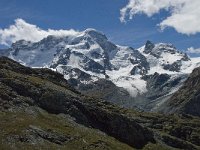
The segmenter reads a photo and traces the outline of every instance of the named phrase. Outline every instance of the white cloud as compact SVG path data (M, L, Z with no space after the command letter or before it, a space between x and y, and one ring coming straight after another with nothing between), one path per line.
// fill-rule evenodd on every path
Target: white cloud
M199 10L200 4L200 0L129 0L129 2L125 7L120 10L121 16L120 18L121 22L126 22L127 18L132 20L134 16L138 14L144 14L150 17L157 13L158 13L162 10L166 10L169 11L170 15L164 19L161 23L159 23L160 28L163 30L167 27L171 27L175 29L176 31L180 33L189 35L194 34L200 32L200 8Z
M200 48L196 48L196 50L194 47L190 47L189 49L188 47L187 53L194 54L200 54Z
M53 29L44 30L40 28L35 25L30 24L26 22L22 19L16 19L15 22L15 24L10 26L9 27L4 29L0 29L0 44L8 46L14 42L15 42L18 40L24 39L25 40L35 42L39 41L44 38L48 36L48 35L63 36L73 35L77 35L79 32L76 31L71 29L72 30L51 30Z

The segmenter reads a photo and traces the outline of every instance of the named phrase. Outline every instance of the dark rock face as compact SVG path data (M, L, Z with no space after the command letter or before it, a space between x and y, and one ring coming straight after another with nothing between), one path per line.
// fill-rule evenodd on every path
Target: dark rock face
M148 54L149 53L150 53L155 46L151 41L147 41L145 45L145 48L144 53Z
M132 49L133 53L132 56L136 57L136 59L130 59L130 61L133 65L137 65L135 66L134 66L130 73L132 75L140 74L141 75L146 75L148 72L150 68L149 63L147 61L146 57L144 56L136 50L131 48L129 49Z
M184 57L181 59L184 61L189 61L190 59L187 54L184 54Z
M179 72L182 64L181 65L181 61L177 61L171 64L167 64L162 67L166 70L177 72Z
M110 114L106 113L100 109L92 107L88 107L82 108L79 107L87 116L92 122L92 126L95 128L98 128L114 137L119 138L120 136L120 140L123 142L129 141L128 144L132 146L137 148L141 148L148 143L146 141L152 142L154 143L155 141L152 135L153 135L152 132L149 131L144 128L141 128L140 125L136 124L134 120L130 120L126 118L125 118L117 113ZM146 133L142 135L141 134L137 134L136 131L142 132Z
M165 83L170 79L170 75L166 74L158 74L157 72L155 73L154 74L151 78L150 77L151 81L149 86L155 88L160 88L160 86L161 86Z
M200 68L196 68L191 74L179 91L176 92L169 101L165 103L166 107L164 109L163 107L163 112L170 113L184 113L193 115L200 116L200 87Z
M147 70L141 66L139 64L138 66L134 66L130 73L132 75L140 74L141 75L146 75L147 74Z

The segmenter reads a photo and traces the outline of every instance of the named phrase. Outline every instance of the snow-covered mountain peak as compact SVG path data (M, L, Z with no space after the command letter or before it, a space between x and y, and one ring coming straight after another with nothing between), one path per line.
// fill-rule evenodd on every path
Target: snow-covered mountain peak
M176 49L176 48L173 44L169 43L159 43L155 44L152 42L148 40L144 46L140 48L140 50L141 52L146 54L150 54L152 55L157 53L158 54L165 52L172 53L170 54L177 53L181 53L180 51Z
M83 32L83 33L92 37L93 38L97 39L108 40L105 34L103 34L103 33L92 28L89 28L84 31Z
M174 74L175 73L183 73L186 71L182 68L185 68L185 66L188 66L193 63L187 54L180 51L176 49L176 48L173 44L165 43L159 43L155 44L149 41L148 40L144 46L138 49L147 59L148 62L150 66L149 74L153 74L157 71L156 70L162 73Z

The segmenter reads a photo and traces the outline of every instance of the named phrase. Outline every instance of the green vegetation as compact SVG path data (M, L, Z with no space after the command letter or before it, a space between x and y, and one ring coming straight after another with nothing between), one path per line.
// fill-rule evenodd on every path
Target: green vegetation
M0 130L1 132L0 137L1 141L0 145L1 149L12 149L13 147L17 149L68 149L72 150L85 149L120 149L118 150L125 149L132 149L131 147L125 144L121 143L115 139L95 129L87 128L76 123L68 118L68 119L61 115L50 114L42 110L34 110L35 108L31 111L38 111L37 114L32 115L29 109L27 112L4 112L0 113ZM52 131L57 135L63 135L67 137L67 140L58 144L46 139L40 135L38 135L34 132L31 131L32 127L35 127L48 132ZM34 135L37 138L33 140Z

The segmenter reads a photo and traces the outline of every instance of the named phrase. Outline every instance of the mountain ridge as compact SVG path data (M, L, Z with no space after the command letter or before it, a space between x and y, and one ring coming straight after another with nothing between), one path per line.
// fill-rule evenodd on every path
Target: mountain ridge
M122 106L129 107L139 107L145 110L152 111L156 110L163 101L161 99L164 95L166 99L181 87L182 83L186 80L188 75L195 67L200 66L199 60L190 58L186 54L179 51L171 44L163 44L165 43L154 44L148 40L144 47L137 49L139 50L129 47L116 45L109 41L106 35L94 29L87 29L86 31L80 32L76 35L59 37L49 36L38 42L30 42L22 40L12 44L10 51L9 57L25 65L32 67L47 67L64 74L65 79L70 80L70 82L76 89L81 90L85 94L91 95L95 91L90 91L90 87L94 87L95 83L101 80L101 83L106 83L109 79L114 85L110 88L111 92L114 87L116 90L115 94L122 98L121 102L116 102L115 97L105 93L105 96L100 97L112 102L115 102ZM157 79L164 77L165 74L171 76L161 84L156 84ZM98 93L98 88L95 92ZM158 75L155 73L159 71ZM160 90L162 86L163 91ZM129 93L123 92L124 90ZM151 88L152 85L153 91Z

